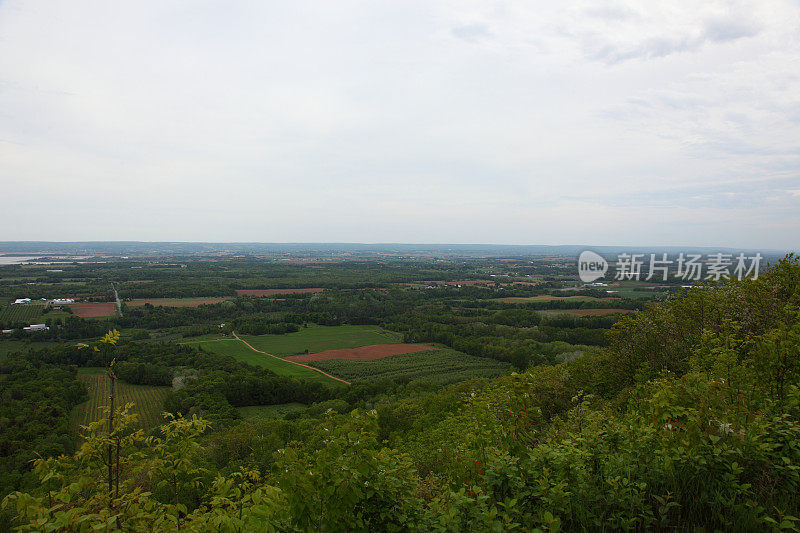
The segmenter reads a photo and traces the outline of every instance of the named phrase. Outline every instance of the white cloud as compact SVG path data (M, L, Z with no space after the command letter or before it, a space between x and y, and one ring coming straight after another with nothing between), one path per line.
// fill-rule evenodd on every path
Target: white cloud
M775 191L795 191L800 180L800 106L800 6L787 0L676 2L664 3L624 1L521 4L508 2L335 3L183 2L0 4L0 223L4 239L158 239L266 241L585 242L600 244L678 243L776 247L798 246L797 195ZM599 221L588 231L583 218Z

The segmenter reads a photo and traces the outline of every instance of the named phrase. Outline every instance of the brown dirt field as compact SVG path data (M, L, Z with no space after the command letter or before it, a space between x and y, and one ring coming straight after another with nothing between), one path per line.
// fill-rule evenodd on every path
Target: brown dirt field
M579 316L603 316L618 313L633 313L634 311L629 309L613 308L608 309L577 309L563 310L564 313Z
M296 294L315 293L322 292L324 288L285 288L283 289L252 289L236 290L238 296L251 296L264 297L282 294Z
M116 305L113 303L84 303L82 304L73 304L67 305L76 316L84 318L116 316Z
M135 299L125 302L127 306L135 307L144 306L147 302L154 306L177 307L197 307L201 305L219 303L228 299L224 297L196 297L194 298L162 298L140 299Z
M296 355L285 357L288 361L304 362L333 359L345 359L361 361L371 360L390 356L430 350L434 350L437 348L421 344L381 344L377 345L369 345L356 348L348 349L325 350L317 353Z

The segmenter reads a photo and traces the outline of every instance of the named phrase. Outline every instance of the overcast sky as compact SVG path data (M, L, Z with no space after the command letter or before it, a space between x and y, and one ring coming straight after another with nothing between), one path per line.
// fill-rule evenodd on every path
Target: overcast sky
M797 0L717 1L506 1L288 2L141 1L50 2L1 0L0 5L0 240L176 240L199 241L484 243L631 245L696 245L800 249L800 4Z

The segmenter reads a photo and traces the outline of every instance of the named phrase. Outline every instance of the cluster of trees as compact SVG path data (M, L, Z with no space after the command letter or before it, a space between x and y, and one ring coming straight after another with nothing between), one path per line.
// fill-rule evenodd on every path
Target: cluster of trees
M72 408L87 398L85 388L75 378L75 369L63 365L36 364L23 358L0 359L0 498L13 490L30 490L39 485L37 477L31 473L30 462L40 456L56 456L62 454L70 454L75 451L73 435L69 426L69 415ZM3 522L0 517L0 531Z
M610 319L606 317L541 317L531 310L519 310L501 311L487 315L459 316L449 312L433 312L418 308L387 327L404 333L404 342L438 342L471 355L487 357L514 364L522 371L531 364L552 363L560 353L577 350L583 350L590 346L605 346L608 342L606 335L608 330L605 326Z

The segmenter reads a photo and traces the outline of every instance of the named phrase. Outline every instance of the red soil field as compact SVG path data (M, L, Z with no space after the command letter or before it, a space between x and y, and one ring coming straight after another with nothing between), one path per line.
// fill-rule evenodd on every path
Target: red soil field
M371 360L390 356L430 350L434 350L437 348L421 344L381 344L377 345L369 345L356 348L348 349L325 350L317 353L296 355L285 357L288 360L298 362L304 362L333 359L345 359L361 361Z
M113 303L86 303L82 304L71 304L68 306L75 315L82 318L101 317L114 316L116 313L116 305Z
M250 289L236 290L238 296L252 296L263 297L281 294L296 294L315 293L322 292L324 288L285 288L283 289Z

